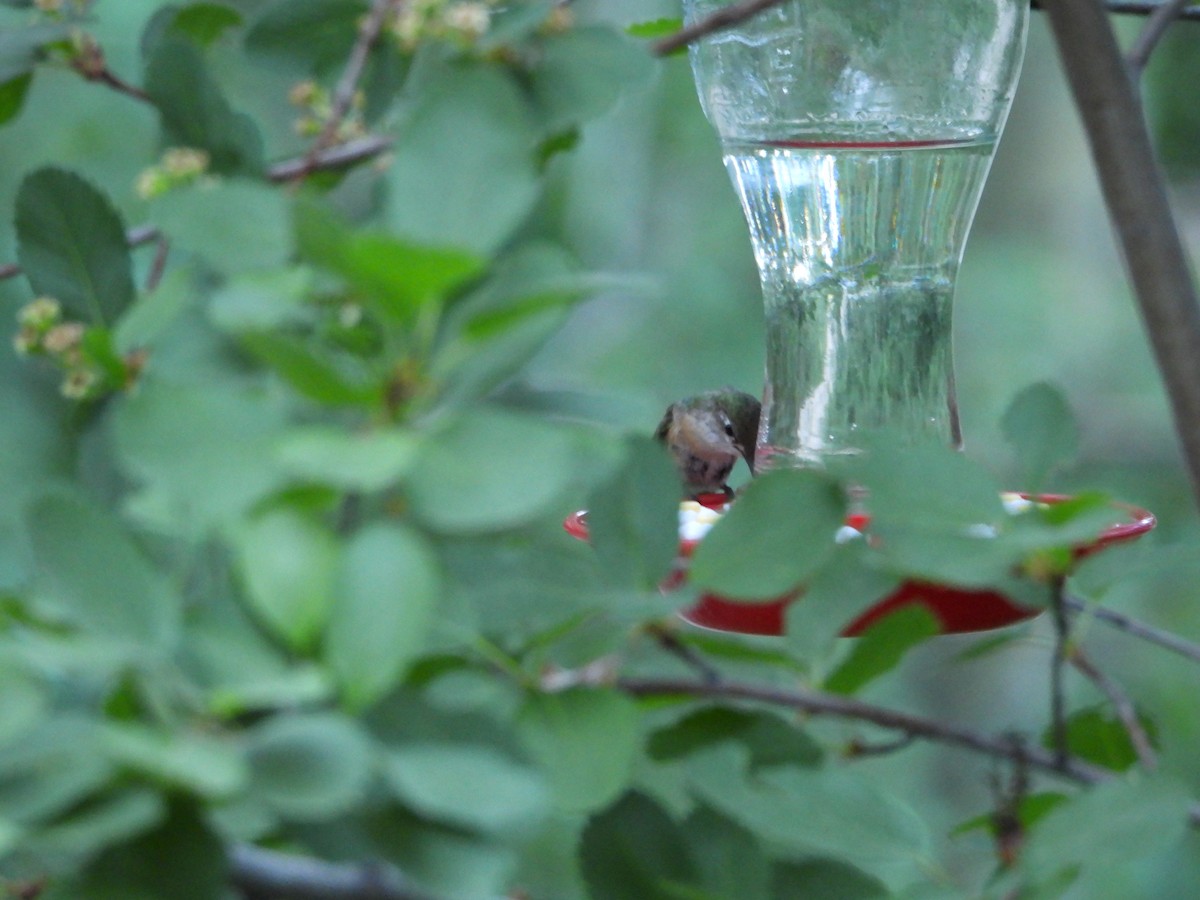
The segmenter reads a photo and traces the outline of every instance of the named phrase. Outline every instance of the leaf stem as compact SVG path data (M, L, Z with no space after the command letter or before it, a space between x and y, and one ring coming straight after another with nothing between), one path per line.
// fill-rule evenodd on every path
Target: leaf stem
M334 90L330 114L301 167L296 171L291 180L299 182L310 174L321 153L338 142L338 133L353 104L371 52L377 43L390 13L401 5L406 0L374 0L368 16L361 22L358 35L344 69Z

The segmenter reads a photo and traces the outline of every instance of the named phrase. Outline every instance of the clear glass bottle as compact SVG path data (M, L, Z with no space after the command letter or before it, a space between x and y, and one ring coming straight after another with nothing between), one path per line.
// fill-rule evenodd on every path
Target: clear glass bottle
M691 45L690 54L702 106L721 138L726 166L742 204L760 272L767 325L764 403L756 456L759 467L819 465L832 455L857 452L864 432L884 428L903 439L937 439L960 446L951 343L953 290L963 247L1016 84L1026 35L1028 4L1022 0L879 0L870 3L841 0L789 0ZM685 20L696 23L727 4L721 0L685 0Z

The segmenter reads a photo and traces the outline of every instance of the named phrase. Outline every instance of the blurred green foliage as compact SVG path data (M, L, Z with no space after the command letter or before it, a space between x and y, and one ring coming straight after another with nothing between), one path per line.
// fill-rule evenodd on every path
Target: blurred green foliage
M871 456L825 473L774 472L756 480L695 555L694 583L747 599L810 583L782 641L710 634L677 626L673 613L696 595L656 590L674 563L676 486L664 453L647 437L668 401L714 385L758 383L762 342L757 281L746 232L682 58L655 61L645 45L678 10L669 1L411 5L385 28L334 141L389 137L389 152L281 185L274 165L309 158L369 4L347 0L77 3L0 5L0 208L0 258L24 269L1 283L0 447L0 892L45 882L42 898L231 898L232 847L256 844L329 860L383 860L437 898L753 898L1001 895L1019 886L1042 897L1191 897L1200 881L1200 845L1184 828L1188 797L1200 792L1193 669L1084 622L1078 630L1106 671L1130 686L1162 756L1161 772L1055 797L1026 819L1028 851L1006 872L996 867L992 830L954 827L1000 805L998 763L925 746L876 757L861 751L877 729L780 715L756 704L636 697L615 677L691 677L683 661L700 653L727 676L869 697L991 733L1043 731L1051 635L1045 616L994 639L938 637L926 613L891 615L856 642L837 638L841 626L908 577L1004 587L1034 606L1050 603L1052 581L1110 519L1109 494L1156 510L1162 525L1150 539L1091 558L1071 579L1077 593L1196 635L1197 524L1175 456L1169 420L1042 23L1035 18L1024 82L967 254L957 301L958 376L970 453L928 447ZM1182 31L1155 64L1151 98L1167 163L1182 176L1195 135ZM1117 773L1134 762L1103 696L1082 680L1069 688L1071 751ZM869 489L875 539L833 543L849 484ZM1079 502L1009 516L998 503L1000 486L1076 491ZM562 533L564 515L590 505L594 550ZM1179 184L1181 223L1195 234L1194 196Z

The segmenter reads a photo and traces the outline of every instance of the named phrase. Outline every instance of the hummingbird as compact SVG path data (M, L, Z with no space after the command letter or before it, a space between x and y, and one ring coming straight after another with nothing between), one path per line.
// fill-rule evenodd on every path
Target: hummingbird
M655 432L655 437L666 445L676 464L686 491L692 496L704 493L731 493L726 481L739 455L744 458L753 474L755 449L761 408L760 402L753 396L730 387L726 387L686 398L671 404L666 411Z

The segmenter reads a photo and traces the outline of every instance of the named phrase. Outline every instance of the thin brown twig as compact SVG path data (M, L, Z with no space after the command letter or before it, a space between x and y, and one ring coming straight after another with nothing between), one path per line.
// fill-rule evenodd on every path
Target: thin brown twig
M154 258L146 278L145 287L146 292L151 293L155 291L161 281L165 271L170 249L170 240L164 235L160 235L158 239Z
M85 36L70 64L73 69L89 81L101 83L118 92L144 103L153 103L151 97L142 89L122 79L109 69L102 47L91 36Z
M1127 62L1135 77L1139 76L1147 64L1152 53L1159 42L1173 23L1178 20L1185 7L1189 5L1190 0L1165 0L1151 13L1126 57Z
M1006 759L1086 785L1096 785L1112 779L1113 774L1069 755L1064 758L1041 748L1013 742L1010 737L999 738L934 720L866 703L854 698L799 688L787 689L729 681L715 683L665 678L618 678L615 682L618 689L637 697L678 696L748 700L786 707L812 715L824 715L870 723L886 729L899 731L916 739L923 739L968 749L996 758Z
M431 900L431 896L413 885L398 870L381 864L336 863L263 848L247 844L233 845L229 852L230 882L248 896L265 900L398 900Z
M1108 0L1103 4L1108 13L1141 16L1150 16L1156 13L1163 4L1162 0ZM1200 4L1193 1L1193 5L1189 6L1185 4L1180 18L1185 20L1200 21ZM1033 0L1030 7L1036 11L1044 11L1045 4L1039 0Z
M996 737L946 723L866 703L850 697L817 692L801 688L786 689L724 680L715 684L671 678L622 678L610 681L589 681L575 683L610 684L633 697L690 697L702 699L736 699L781 706L814 716L823 715L870 723L911 737L971 750L993 758L1009 760L1021 766L1064 778L1084 786L1095 786L1113 781L1117 774L1069 755L1063 756L1013 739L1012 734ZM1191 825L1200 827L1200 803L1189 808L1188 819Z
M718 683L721 678L720 672L697 651L683 642L668 624L654 623L646 627L646 632L666 651L675 656L695 672L707 683Z
M1142 767L1148 770L1157 769L1157 757L1145 729L1142 725L1132 701L1116 682L1101 670L1078 648L1073 648L1068 661L1082 674L1095 684L1106 696L1112 704L1117 715L1128 735Z
M271 166L266 173L267 179L275 183L285 183L319 171L329 171L346 168L360 162L377 157L387 152L395 142L392 137L372 135L350 141L323 151L310 161L308 155L281 161ZM160 239L160 232L156 226L144 225L130 230L126 235L130 248L135 248ZM22 273L22 267L17 263L0 264L0 281L15 277Z
M880 742L869 742L857 737L851 739L846 745L843 750L844 757L851 759L866 757L887 755L903 750L915 742L917 736L910 734L903 734L893 740Z
M129 247L134 248L156 241L160 238L161 232L156 226L144 225L129 230L126 234L126 239ZM0 264L0 281L20 275L23 271L19 263Z
M765 10L782 3L787 0L740 0L742 1L723 7L703 19L697 21L656 42L652 46L655 55L664 56L676 51L710 34L729 28L750 18Z
M368 135L323 150L314 157L310 153L300 157L279 162L268 169L266 175L269 180L276 183L289 182L316 172L344 168L359 162L379 156L391 148L394 142L393 138L384 136Z
M784 3L788 0L742 0L721 8L709 16L688 25L654 43L651 48L656 56L666 56L708 35L734 26L772 7ZM1144 16L1156 16L1165 4L1160 2L1123 2L1119 0L1109 0L1103 6L1109 13ZM1200 21L1200 4L1189 5L1185 2L1179 4L1180 9L1172 18L1183 20ZM1039 11L1044 9L1044 3L1033 0L1031 8Z
M1089 615L1108 625L1133 636L1169 650L1196 662L1200 662L1200 644L1189 641L1173 633L1147 624L1126 615L1087 601L1068 593L1063 596L1064 605L1073 612Z
M1055 579L1051 600L1051 609L1055 635L1055 642L1051 662L1050 682L1051 698L1051 731L1054 750L1059 760L1065 760L1069 755L1067 722L1064 683L1064 670L1069 654L1070 625L1067 610L1063 602L1065 580L1065 576L1059 576Z
M141 102L148 103L153 102L148 93L142 89L123 80L110 70L106 68L94 75L84 75L90 80L102 83L119 92L127 95Z
M379 39L388 17L405 0L375 0L366 18L361 22L358 35L344 69L335 88L329 116L306 158L307 165L296 172L292 179L299 180L307 176L322 152L337 142L339 131L353 104L371 52Z

